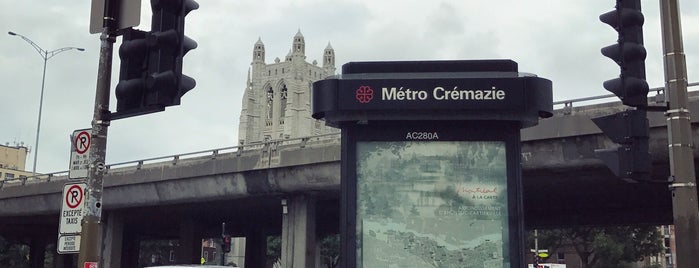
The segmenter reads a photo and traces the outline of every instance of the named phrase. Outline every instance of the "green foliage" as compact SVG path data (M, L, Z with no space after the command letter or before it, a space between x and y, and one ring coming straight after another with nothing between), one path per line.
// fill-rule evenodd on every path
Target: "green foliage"
M319 242L321 251L321 267L328 268L334 268L339 267L340 247L340 238L339 234L334 234L323 237ZM282 240L280 236L267 236L267 263L274 263L281 260L281 254Z
M328 268L334 268L339 267L340 249L340 234L333 234L324 237L320 242L321 256L321 267Z
M584 268L615 268L624 267L628 263L640 261L645 257L657 254L663 250L662 237L656 226L609 226L605 227L578 227L562 229L538 230L539 245L540 249L547 249L551 252L555 252L565 246L572 246L580 257ZM529 235L527 241L528 246L533 249L533 230Z
M170 251L175 249L178 245L177 240L141 240L139 246L139 265L145 266L156 265L161 265L168 264L169 262Z
M17 243L14 241L10 241L0 236L0 267L9 268L21 268L30 267L29 258L29 254L30 248L26 245Z
M268 236L267 239L267 251L266 256L268 263L273 263L281 259L281 236Z

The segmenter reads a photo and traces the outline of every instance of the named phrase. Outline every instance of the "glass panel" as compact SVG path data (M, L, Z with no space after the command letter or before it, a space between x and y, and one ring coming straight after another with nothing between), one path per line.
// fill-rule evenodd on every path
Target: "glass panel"
M508 241L507 184L505 142L451 141L407 142L403 141L379 142L357 142L357 267L480 267L504 267L510 263L503 258L508 255Z

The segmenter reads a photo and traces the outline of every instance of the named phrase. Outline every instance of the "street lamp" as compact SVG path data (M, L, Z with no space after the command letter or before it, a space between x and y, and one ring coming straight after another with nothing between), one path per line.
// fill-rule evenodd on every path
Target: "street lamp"
M17 36L21 38L27 42L32 45L44 60L43 69L41 89L40 100L39 106L38 119L34 152L34 156L32 173L35 175L36 171L37 158L39 145L39 135L40 131L42 110L44 91L44 86L46 70L47 61L54 56L64 51L70 50L74 49L80 51L84 51L84 48L72 47L65 47L49 51L43 49L38 45L28 38L20 34L8 31L8 35Z

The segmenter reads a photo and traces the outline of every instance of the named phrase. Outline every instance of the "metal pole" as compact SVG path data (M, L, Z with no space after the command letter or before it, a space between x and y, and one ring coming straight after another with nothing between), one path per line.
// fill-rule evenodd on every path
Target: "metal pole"
M39 139L41 122L44 91L45 81L46 69L48 58L48 52L44 51L43 59L44 59L43 69L42 76L42 81L40 95L40 99L37 124L37 128L35 140L34 154L32 174L36 176L37 155L38 157Z
M222 225L222 231L221 235L222 239L222 243L221 258L220 265L224 266L225 264L225 258L226 253L223 249L225 246L225 222L223 222Z
M669 188L672 194L674 225L675 225L676 263L678 268L688 268L699 267L699 259L696 255L699 250L699 214L693 152L693 143L691 129L690 112L688 106L686 62L683 49L678 0L660 0L661 20L663 43L666 87L667 91L666 98L668 105L668 111L666 112L667 122L670 169L670 183Z
M116 37L114 30L115 18L111 15L114 10L113 6L117 5L119 1L105 0L104 27L100 37L101 43L93 117L91 139L92 144L89 153L89 162L86 192L86 202L82 227L80 250L78 261L78 268L88 267L92 264L99 266L101 251L101 239L102 235L101 226L103 183L103 176L106 170L105 161L106 153L107 131L110 121L109 101L112 64L113 47Z
M538 229L535 229L534 232L534 238L535 246L534 259L533 264L534 268L538 268L538 264L539 258L538 253L539 255L538 238Z

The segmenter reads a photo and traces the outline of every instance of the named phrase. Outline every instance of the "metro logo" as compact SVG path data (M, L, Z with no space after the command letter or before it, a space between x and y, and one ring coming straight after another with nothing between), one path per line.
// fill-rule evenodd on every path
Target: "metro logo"
M361 103L367 103L371 101L373 99L374 95L373 89L370 88L372 87L366 86L361 86L356 90L356 94L355 96L357 100Z

